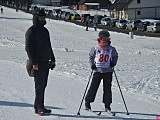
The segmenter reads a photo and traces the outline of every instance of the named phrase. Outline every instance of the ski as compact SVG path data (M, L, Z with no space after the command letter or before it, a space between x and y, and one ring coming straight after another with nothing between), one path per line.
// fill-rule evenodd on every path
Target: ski
M84 109L87 111L95 114L95 115L99 115L99 113L90 109L88 110Z
M103 113L101 112L107 113L112 116L115 116L116 114L116 113L109 110L105 111L99 111L99 113L96 115L101 115ZM95 112L96 112L96 111L95 110ZM97 111L97 112L98 112L98 111Z
M103 111L94 111L90 109L88 110L86 110L86 111L94 113L96 115L100 116L103 112L106 113L107 113L112 116L115 116L117 114L114 112L109 111L111 110Z

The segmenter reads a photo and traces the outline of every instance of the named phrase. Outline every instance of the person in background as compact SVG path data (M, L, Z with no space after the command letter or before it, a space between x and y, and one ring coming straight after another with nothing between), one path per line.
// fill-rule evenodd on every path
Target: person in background
M87 20L85 21L86 27L86 31L88 31L89 23L90 25L89 20Z
M88 31L89 23L90 25L92 21L89 17L89 19L87 19L85 23L86 25L86 31Z
M97 23L98 23L97 19L93 19L93 24L92 22L94 30L97 31Z
M110 34L107 30L103 30L99 32L98 45L94 46L91 50L89 54L89 59L92 71L94 69L92 81L89 89L85 98L85 109L87 110L91 109L91 107L90 103L94 102L96 94L100 84L100 83L103 78L103 102L105 106L105 111L109 110L110 111L111 111L111 107L110 106L112 102L112 93L111 89L112 81L112 76L114 68L114 67L117 63L118 58L118 54L115 48L116 47L111 46L110 35Z
M27 53L29 59L33 65L34 74L35 90L35 100L34 105L35 113L36 113L40 116L42 116L46 114L47 113L51 113L51 110L44 107L44 99L45 89L47 85L48 77L49 73L49 69L54 70L52 69L56 66L55 63L55 58L51 45L49 31L44 26L46 23L46 15L44 11L45 10L40 10L35 14L33 16L33 24L27 31L25 35L26 39L25 44L25 49Z
M1 6L1 14L3 14L3 8Z

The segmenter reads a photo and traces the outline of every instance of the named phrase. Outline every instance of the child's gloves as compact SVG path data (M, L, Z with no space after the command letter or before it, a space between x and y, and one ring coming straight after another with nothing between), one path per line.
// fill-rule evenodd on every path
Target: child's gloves
M114 67L116 64L112 61L110 61L110 67Z
M51 62L50 64L50 68L52 71L54 67L55 68L56 65L55 62Z
M95 70L97 68L95 64L92 64L91 67L92 70Z

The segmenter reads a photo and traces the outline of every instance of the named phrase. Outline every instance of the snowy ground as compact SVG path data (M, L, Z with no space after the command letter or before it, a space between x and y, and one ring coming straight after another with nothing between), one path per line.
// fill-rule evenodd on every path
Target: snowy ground
M129 35L114 32L110 32L111 34L112 45L116 47L119 54L119 59L118 64L115 69L130 115L126 116L126 111L117 85L115 77L113 77L113 99L112 110L117 113L115 118L109 115L97 116L84 110L84 104L82 105L81 116L76 115L91 71L88 60L88 54L92 46L96 45L98 41L96 41L98 32L95 32L92 27L86 32L84 27L62 21L51 20L47 19L47 23L46 27L49 29L53 48L56 58L56 68L50 72L48 85L46 90L45 105L53 111L51 115L40 117L34 114L33 110L34 92L34 85L33 78L28 77L25 67L27 57L24 49L25 39L24 35L26 31L32 24L32 15L21 12L15 12L15 10L6 8L4 6L4 14L0 14L0 81L0 120L73 120L78 119L76 120L111 119L126 120L130 119L137 120L156 119L156 116L160 115L160 42L160 38L147 37L143 36L134 36L134 39L130 39ZM94 111L95 110L103 110L104 106L102 103L102 86L100 85L95 102L91 104Z

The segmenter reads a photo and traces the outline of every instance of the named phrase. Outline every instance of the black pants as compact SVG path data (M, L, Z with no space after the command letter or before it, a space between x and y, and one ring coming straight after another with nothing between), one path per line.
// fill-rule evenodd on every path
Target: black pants
M86 31L88 31L88 27L90 26L86 25Z
M94 27L94 30L97 31L97 27Z
M94 102L96 94L100 84L100 83L103 78L103 103L108 104L106 105L110 105L112 102L112 93L111 89L112 81L112 73L114 72L101 73L97 72L96 71L93 75L92 81L89 89L87 94L85 98L85 102L92 103L90 102Z
M36 109L40 108L44 108L44 99L45 89L47 85L49 70L49 62L41 62L37 65L39 65L39 70L35 70L34 73L35 89L35 97L34 108Z

